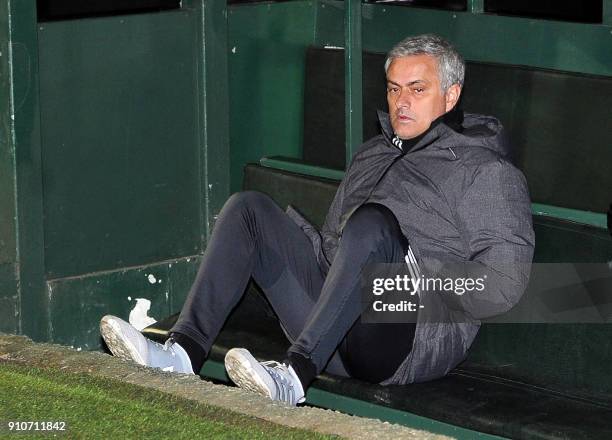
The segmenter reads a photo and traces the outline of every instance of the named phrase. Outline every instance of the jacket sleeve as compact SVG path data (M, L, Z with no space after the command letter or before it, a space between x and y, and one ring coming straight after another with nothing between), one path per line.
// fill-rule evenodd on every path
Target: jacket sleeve
M442 263L438 276L457 279L462 277L482 280L483 290L460 294L443 292L445 302L449 308L465 312L474 319L483 319L506 312L518 302L527 286L529 278L535 243L535 236L532 224L531 205L525 178L521 172L508 162L500 158L481 165L463 177L462 187L466 189L459 196L456 211L456 220L459 231L469 254L469 261L465 264Z

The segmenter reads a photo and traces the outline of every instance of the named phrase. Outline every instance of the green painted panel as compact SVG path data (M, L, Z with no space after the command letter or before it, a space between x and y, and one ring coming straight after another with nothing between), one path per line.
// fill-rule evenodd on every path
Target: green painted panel
M315 39L314 44L320 46L330 46L344 48L345 41L344 30L344 2L335 0L321 0L317 2L315 28ZM364 40L362 40L362 45L368 43ZM362 15L364 10L362 5Z
M583 226L579 224L571 224L565 225L545 217L534 216L534 228L536 236L536 245L534 261L541 263L607 263L612 261L612 238L605 228L597 229L590 226ZM570 218L569 220L579 222Z
M279 155L300 158L303 133L303 96L306 47L314 41L314 7L312 1L296 1L282 3L237 5L229 8L229 54L231 175L231 191L238 191L241 186L243 165L249 162L257 162L262 156Z
M195 280L201 260L201 256L189 257L183 260L181 260L169 267L170 301L170 314L180 312Z
M532 211L534 215L545 216L564 219L578 223L595 226L599 228L606 229L607 227L607 218L606 214L578 210L541 204L536 203L532 203Z
M603 23L608 25L612 25L612 1L610 0L603 0Z
M93 273L87 276L58 279L48 282L48 293L50 300L50 335L53 342L89 349L96 349L100 348L99 319L106 314L114 314L128 321L130 312L136 304L136 298L144 298L151 301L151 308L147 314L156 319L162 319L179 310L186 295L185 289L194 281L200 257L191 257L178 260L167 261L151 265L106 272Z
M612 328L607 324L588 323L584 324L528 324L484 324L469 352L468 359L472 363L486 366L489 370L496 369L506 377L562 392L587 395L592 399L598 398L608 400L612 389L612 382L609 372L610 354L612 350Z
M603 75L612 75L612 59L609 55L612 38L612 26L598 25L508 17L484 14L473 14L469 12L449 12L406 7L374 5L364 5L364 49L385 53L396 42L409 35L430 32L435 32L447 38L455 44L466 59L477 61L496 62Z
M19 333L19 316L18 311L19 309L18 296L17 295L7 298L0 298L0 333L16 334Z
M15 157L15 172L16 216L17 272L19 299L19 330L36 340L43 340L47 339L48 303L44 288L43 223L43 190L41 178L40 109L39 92L38 47L36 24L36 0L23 0L8 2L8 12L10 19L10 50L8 54L11 68L11 95L12 146Z
M314 386L308 389L307 396L307 403L320 407L332 409L346 413L363 417L375 418L392 423L395 423L416 429L447 436L459 440L476 440L474 439L486 440L503 439L503 437L471 430L419 415L375 404L319 389Z
M345 49L344 53L345 81L345 132L345 148L346 154L345 163L349 164L354 154L363 142L363 112L362 73L362 8L361 0L346 0L344 27L345 31Z
M469 0L468 5L469 3L468 9L473 13L483 13L484 9L484 0Z
M174 11L166 13L147 14L47 23L39 26L40 80L45 222L45 262L48 277L55 278L146 263L198 253L201 247L200 177L198 123L197 62L199 42L196 31L199 15L191 11Z
M0 145L0 264L12 262L16 261L16 245L15 212L15 196L13 160L12 154L5 149L5 145Z
M16 264L0 264L0 332L9 333L18 333L19 327L19 300L16 277Z
M402 6L395 6L380 4L363 4L363 50L385 53L397 42L409 35L434 32L439 34L453 42L467 60L520 65L602 75L612 75L612 59L609 54L612 37L612 26L532 19L465 12L457 12ZM324 0L326 7L319 7L317 15L316 44L343 46L342 10L343 2Z
M9 16L8 5L4 1L0 6L0 264L16 261L16 250L15 205L15 156L13 138L14 134L12 112L11 77L11 68L9 50L9 29L8 22Z
M200 120L202 140L205 145L202 164L203 178L202 186L206 202L204 208L202 229L206 236L204 241L208 241L215 221L220 210L230 194L229 92L228 83L228 52L227 48L228 34L227 4L225 0L198 0L198 11L203 12L203 18L198 29L198 34L202 36L203 44L200 52L199 71L203 73L200 89L203 116Z
M326 178L336 180L341 180L344 176L344 171L329 168L325 168L302 163L299 161L293 161L287 158L264 157L260 161L260 165L271 168L307 175L309 176Z

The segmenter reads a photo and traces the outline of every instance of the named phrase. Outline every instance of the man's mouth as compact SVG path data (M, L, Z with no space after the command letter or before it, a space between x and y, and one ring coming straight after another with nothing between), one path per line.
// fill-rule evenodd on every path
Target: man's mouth
M397 119L401 122L409 122L414 121L414 118L411 117L407 115L402 114L398 114L397 117Z

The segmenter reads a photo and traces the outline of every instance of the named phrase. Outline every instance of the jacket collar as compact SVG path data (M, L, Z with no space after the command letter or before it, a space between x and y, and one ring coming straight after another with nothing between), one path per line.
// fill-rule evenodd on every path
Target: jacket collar
M444 120L442 120L428 131L410 151L413 152L420 150L430 145L444 136L445 136L454 131L444 123ZM388 145L394 148L396 148L393 143L394 132L390 120L389 114L378 109L377 113L383 137Z

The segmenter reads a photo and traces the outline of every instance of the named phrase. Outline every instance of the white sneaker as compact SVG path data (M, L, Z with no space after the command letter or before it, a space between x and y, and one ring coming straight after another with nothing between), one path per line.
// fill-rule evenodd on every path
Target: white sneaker
M155 342L143 336L141 332L125 321L115 316L105 315L100 322L100 331L103 338L113 355L125 360L129 360L148 367L159 368L165 371L194 374L189 356L179 344L170 339L163 345Z
M282 401L294 406L305 401L305 394L299 378L292 367L275 361L259 362L245 348L233 348L226 353L225 360L225 365L228 375L237 386L270 398L277 401Z

